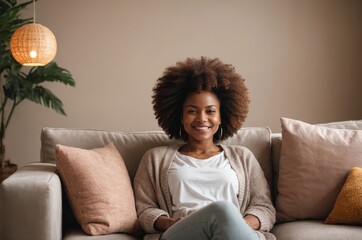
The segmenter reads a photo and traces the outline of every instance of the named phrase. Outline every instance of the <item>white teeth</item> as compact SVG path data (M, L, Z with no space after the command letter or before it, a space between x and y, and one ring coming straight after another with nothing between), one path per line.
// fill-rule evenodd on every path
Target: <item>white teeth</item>
M204 127L194 127L198 130L206 130L210 128L206 126Z

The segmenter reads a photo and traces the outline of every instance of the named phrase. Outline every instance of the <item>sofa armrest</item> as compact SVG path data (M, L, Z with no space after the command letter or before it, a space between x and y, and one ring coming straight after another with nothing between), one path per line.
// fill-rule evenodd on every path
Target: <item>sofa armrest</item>
M56 172L56 168L55 164L41 163L35 163L24 166L4 181L0 186L0 238L10 240L14 239L55 240L60 240L62 237L62 193L60 180Z

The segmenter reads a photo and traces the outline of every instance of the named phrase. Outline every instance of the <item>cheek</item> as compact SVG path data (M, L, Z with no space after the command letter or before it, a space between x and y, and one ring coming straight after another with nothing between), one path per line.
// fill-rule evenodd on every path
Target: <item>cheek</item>
M221 117L222 116L219 115L215 116L215 117L213 121L214 122L220 124L221 124Z
M193 121L193 118L188 115L184 115L181 120L182 125L183 124L187 124Z

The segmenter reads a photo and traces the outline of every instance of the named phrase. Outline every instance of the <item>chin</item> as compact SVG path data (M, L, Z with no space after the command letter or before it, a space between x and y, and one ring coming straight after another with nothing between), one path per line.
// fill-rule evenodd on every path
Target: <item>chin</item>
M189 135L189 138L191 138L197 141L209 141L207 140L213 141L213 135L209 135L209 133L206 137L206 135L201 135L195 136Z

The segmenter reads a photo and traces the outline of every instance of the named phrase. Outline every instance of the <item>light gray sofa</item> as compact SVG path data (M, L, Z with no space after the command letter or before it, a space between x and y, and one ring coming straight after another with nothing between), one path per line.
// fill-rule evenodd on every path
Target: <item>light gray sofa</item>
M173 144L175 140L169 140L163 132L145 132L129 133L110 131L78 129L44 128L41 133L41 162L27 165L21 168L1 184L0 191L1 208L0 213L0 240L20 240L24 239L45 240L84 240L89 239L98 240L136 240L137 238L129 235L120 233L100 236L88 236L80 228L74 219L62 187L62 183L56 171L54 152L55 145L60 144L87 149L101 147L112 141L123 157L127 167L132 181L143 153L154 146ZM269 128L256 127L254 128L242 128L236 135L224 142L226 144L242 145L247 147L254 153L263 169L274 199L277 194L277 188L279 161L282 141L281 134L272 134ZM272 230L278 240L348 240L362 240L362 226L326 225L322 221L304 220L284 223L277 223ZM329 125L332 127L341 127L356 128L362 126L362 124L349 126L348 122Z

